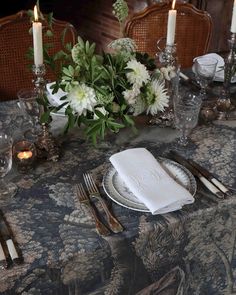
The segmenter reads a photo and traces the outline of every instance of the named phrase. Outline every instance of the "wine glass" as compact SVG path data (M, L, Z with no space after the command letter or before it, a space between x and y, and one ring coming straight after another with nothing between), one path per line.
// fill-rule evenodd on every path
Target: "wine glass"
M184 146L188 145L189 141L188 136L193 128L197 125L198 121L199 113L201 107L201 103L202 103L201 97L191 93L189 93L183 96L178 96L176 100L174 102L174 115L175 127L181 131L181 135L179 139L178 138L178 143L180 146Z
M33 128L33 130L30 130L30 129L25 132L25 136L28 137L37 137L37 135L40 131L40 124L41 106L38 104L37 99L37 94L35 90L33 89L21 89L17 94L19 101L20 107L24 113L27 119Z
M202 100L206 100L206 89L209 84L213 79L215 75L216 69L216 68L218 61L216 58L210 57L203 56L196 58L194 61L193 70L196 76L196 78L201 88L200 95L202 96Z
M0 132L0 196L9 195L9 193L12 197L16 192L18 187L14 184L9 182L7 184L4 180L4 178L12 168L12 146L13 142L12 137L2 132Z

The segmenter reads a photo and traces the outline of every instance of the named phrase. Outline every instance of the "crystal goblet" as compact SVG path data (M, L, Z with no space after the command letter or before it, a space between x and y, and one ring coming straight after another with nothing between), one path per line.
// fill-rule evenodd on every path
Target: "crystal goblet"
M188 137L192 129L197 125L198 121L199 113L201 106L202 101L200 96L197 96L193 94L189 93L182 97L180 96L175 100L174 105L174 109L175 127L181 131L181 135L179 139L178 140L178 144L181 146L186 146L189 142L189 141Z
M7 183L4 181L4 177L8 174L12 167L12 144L13 142L12 137L2 132L0 132L0 196L9 195L13 196L16 192L18 187L14 184L9 182Z
M202 96L202 100L206 100L206 89L210 82L212 82L216 72L216 67L218 62L216 58L210 57L206 57L202 56L197 58L194 60L193 70L196 76L196 78L201 88L200 95Z
M40 123L41 107L37 101L37 94L35 90L33 89L21 89L17 94L19 101L20 107L24 113L26 118L30 123L32 127L33 130L30 130L26 131L26 137L37 137L37 136L40 131Z

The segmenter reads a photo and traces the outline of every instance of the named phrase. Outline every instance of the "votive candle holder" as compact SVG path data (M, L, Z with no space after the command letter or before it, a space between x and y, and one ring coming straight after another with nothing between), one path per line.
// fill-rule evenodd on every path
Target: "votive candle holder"
M33 168L36 158L37 152L36 154L36 149L35 144L29 141L24 140L16 142L13 146L13 157L16 164L18 170L25 173Z

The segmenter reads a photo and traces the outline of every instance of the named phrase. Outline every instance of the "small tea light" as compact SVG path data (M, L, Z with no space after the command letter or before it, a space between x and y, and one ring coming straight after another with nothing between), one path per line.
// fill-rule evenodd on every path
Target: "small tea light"
M35 146L32 142L26 141L20 141L16 143L15 143L13 147L13 153L16 164L18 168L21 172L26 172L32 168L35 160L36 158L36 150Z
M17 155L17 158L21 160L26 159L28 159L32 157L33 155L34 154L30 151L21 151L23 152L19 152Z

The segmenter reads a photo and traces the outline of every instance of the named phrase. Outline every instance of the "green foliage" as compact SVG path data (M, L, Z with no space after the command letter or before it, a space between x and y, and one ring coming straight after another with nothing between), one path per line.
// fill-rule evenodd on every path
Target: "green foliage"
M51 121L51 113L56 112L63 108L68 119L63 132L68 132L71 128L83 126L85 132L85 136L95 144L99 140L103 140L108 132L118 133L121 128L130 127L136 132L135 124L131 116L139 114L150 108L149 102L154 105L153 112L158 111L157 105L161 107L165 104L167 98L163 89L154 89L152 83L152 76L159 79L161 76L160 72L154 71L156 68L154 60L147 55L136 52L136 46L134 40L127 38L122 38L114 41L110 48L113 49L113 53L104 52L99 55L96 52L96 44L85 41L78 36L78 42L73 46L64 42L66 31L62 33L63 48L52 56L50 53L54 43L44 44L44 63L56 73L57 81L51 86L53 95L60 90L65 92L65 96L61 97L61 102L60 106L52 106L48 101L46 96L38 101L43 107L44 113L41 119L42 123ZM118 19L121 26L128 15L128 7L126 2L122 0L117 0L113 5L113 13ZM53 14L45 15L39 12L39 17L48 24L45 33L48 39L53 38ZM31 47L27 55L33 59L33 51ZM158 99L165 99L162 103L155 104ZM28 11L31 18L32 16L32 11ZM155 72L155 76L148 72ZM163 92L163 98L159 97Z
M122 94L123 91L130 87L130 85L126 78L127 68L126 70L127 61L124 59L122 54L103 53L102 55L97 55L95 51L95 44L88 41L84 42L79 36L78 42L72 49L71 55L72 57L72 61L69 65L62 67L61 75L59 76L57 81L53 86L53 93L57 92L59 88L68 93L79 83L84 83L88 86L94 89L98 103L93 112L88 112L79 116L72 109L69 103L65 102L64 105L67 105L65 114L66 113L68 120L64 130L65 132L77 125L83 125L85 129L85 134L88 139L91 139L94 144L96 144L98 140L103 140L107 132L117 133L121 129L125 127L134 127L134 122L131 118L129 112L129 108ZM104 108L105 114L98 109ZM66 56L60 55L61 60Z
M123 23L126 19L128 15L129 10L126 1L122 0L116 0L114 4L112 5L113 7L113 13L116 18L117 18L120 23Z

